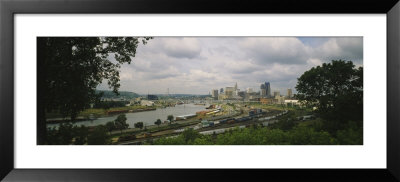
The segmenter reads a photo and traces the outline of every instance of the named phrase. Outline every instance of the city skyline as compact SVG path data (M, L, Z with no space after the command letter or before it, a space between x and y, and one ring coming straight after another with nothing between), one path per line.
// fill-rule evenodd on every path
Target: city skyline
M251 87L255 92L260 91L260 85L268 81L271 85L271 94L275 91L286 93L287 89L292 89L292 94L296 93L295 87L298 77L310 68L335 59L350 60L357 66L363 66L363 37L154 37L147 45L138 45L136 57L132 59L132 64L122 64L120 73L121 85L120 90L134 92L140 94L166 94L169 89L169 94L189 94L208 95L211 90L234 86L236 82L239 89L243 91ZM109 90L105 80L97 89L102 90ZM114 60L114 55L109 55L110 59Z

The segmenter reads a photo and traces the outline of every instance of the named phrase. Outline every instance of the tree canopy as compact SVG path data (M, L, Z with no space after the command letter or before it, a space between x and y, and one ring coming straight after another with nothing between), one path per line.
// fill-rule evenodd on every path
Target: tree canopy
M111 136L111 132L116 129L117 129L116 126L115 122L114 121L110 121L106 123L105 126L110 133Z
M135 129L136 128L140 128L141 130L144 126L144 123L142 122L138 122L134 124Z
M111 144L111 140L109 135L107 133L107 128L103 125L99 125L95 127L94 131L91 132L88 137L87 141L88 145L104 145Z
M46 144L46 134L45 113L53 111L59 112L65 117L70 117L73 122L79 112L88 107L88 105L98 99L100 95L95 93L95 88L106 79L109 86L116 94L120 86L119 81L119 69L123 63L131 63L132 57L135 57L136 49L141 41L144 45L151 37L140 38L136 37L37 37L37 44L38 80L38 98L40 102L38 109L38 144Z
M158 126L163 122L159 119L157 119L154 124L156 124Z
M169 122L173 121L174 117L173 115L168 115L167 118L167 120L171 121Z
M332 63L325 63L321 66L313 67L298 78L298 82L295 89L298 91L297 98L306 103L308 106L315 107L317 112L321 117L330 121L337 121L334 125L334 129L340 129L348 121L355 121L361 124L363 119L363 68L361 67L356 68L354 64L350 61L338 60L332 60Z
M115 128L119 129L121 132L122 134L122 130L127 129L129 126L130 125L126 123L127 119L125 114L121 114L120 116L119 114L115 121L114 124L115 122Z

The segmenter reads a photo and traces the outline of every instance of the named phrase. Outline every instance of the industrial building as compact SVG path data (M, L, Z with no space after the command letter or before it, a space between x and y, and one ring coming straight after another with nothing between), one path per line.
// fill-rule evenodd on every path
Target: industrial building
M275 104L279 101L277 99L273 98L260 98L261 105L262 104Z

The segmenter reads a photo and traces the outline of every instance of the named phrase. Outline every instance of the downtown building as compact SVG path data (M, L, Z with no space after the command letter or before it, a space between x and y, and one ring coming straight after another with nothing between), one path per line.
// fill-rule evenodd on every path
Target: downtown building
M218 91L218 89L213 89L211 92L212 97L214 100L218 100L218 94L219 96Z
M244 92L240 92L239 88L238 90L237 82L234 87L225 87L224 92L225 93L220 93L218 96L218 100L242 100L243 98L243 97L239 95L243 95Z
M266 83L261 84L260 89L260 96L263 98L270 98L271 96L271 92L270 83L268 82L264 82Z
M292 89L287 89L287 96L286 94L287 98L292 98L293 97L292 93Z

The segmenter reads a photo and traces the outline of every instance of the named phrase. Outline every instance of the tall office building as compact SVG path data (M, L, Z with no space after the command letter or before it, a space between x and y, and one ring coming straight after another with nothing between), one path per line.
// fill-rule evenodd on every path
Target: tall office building
M292 89L287 89L287 96L288 98L292 98Z
M265 82L266 96L267 97L271 97L271 92L270 83L269 82Z
M220 94L224 93L224 89L222 88L220 88Z
M260 87L260 96L262 97L266 97L266 86L263 82Z

